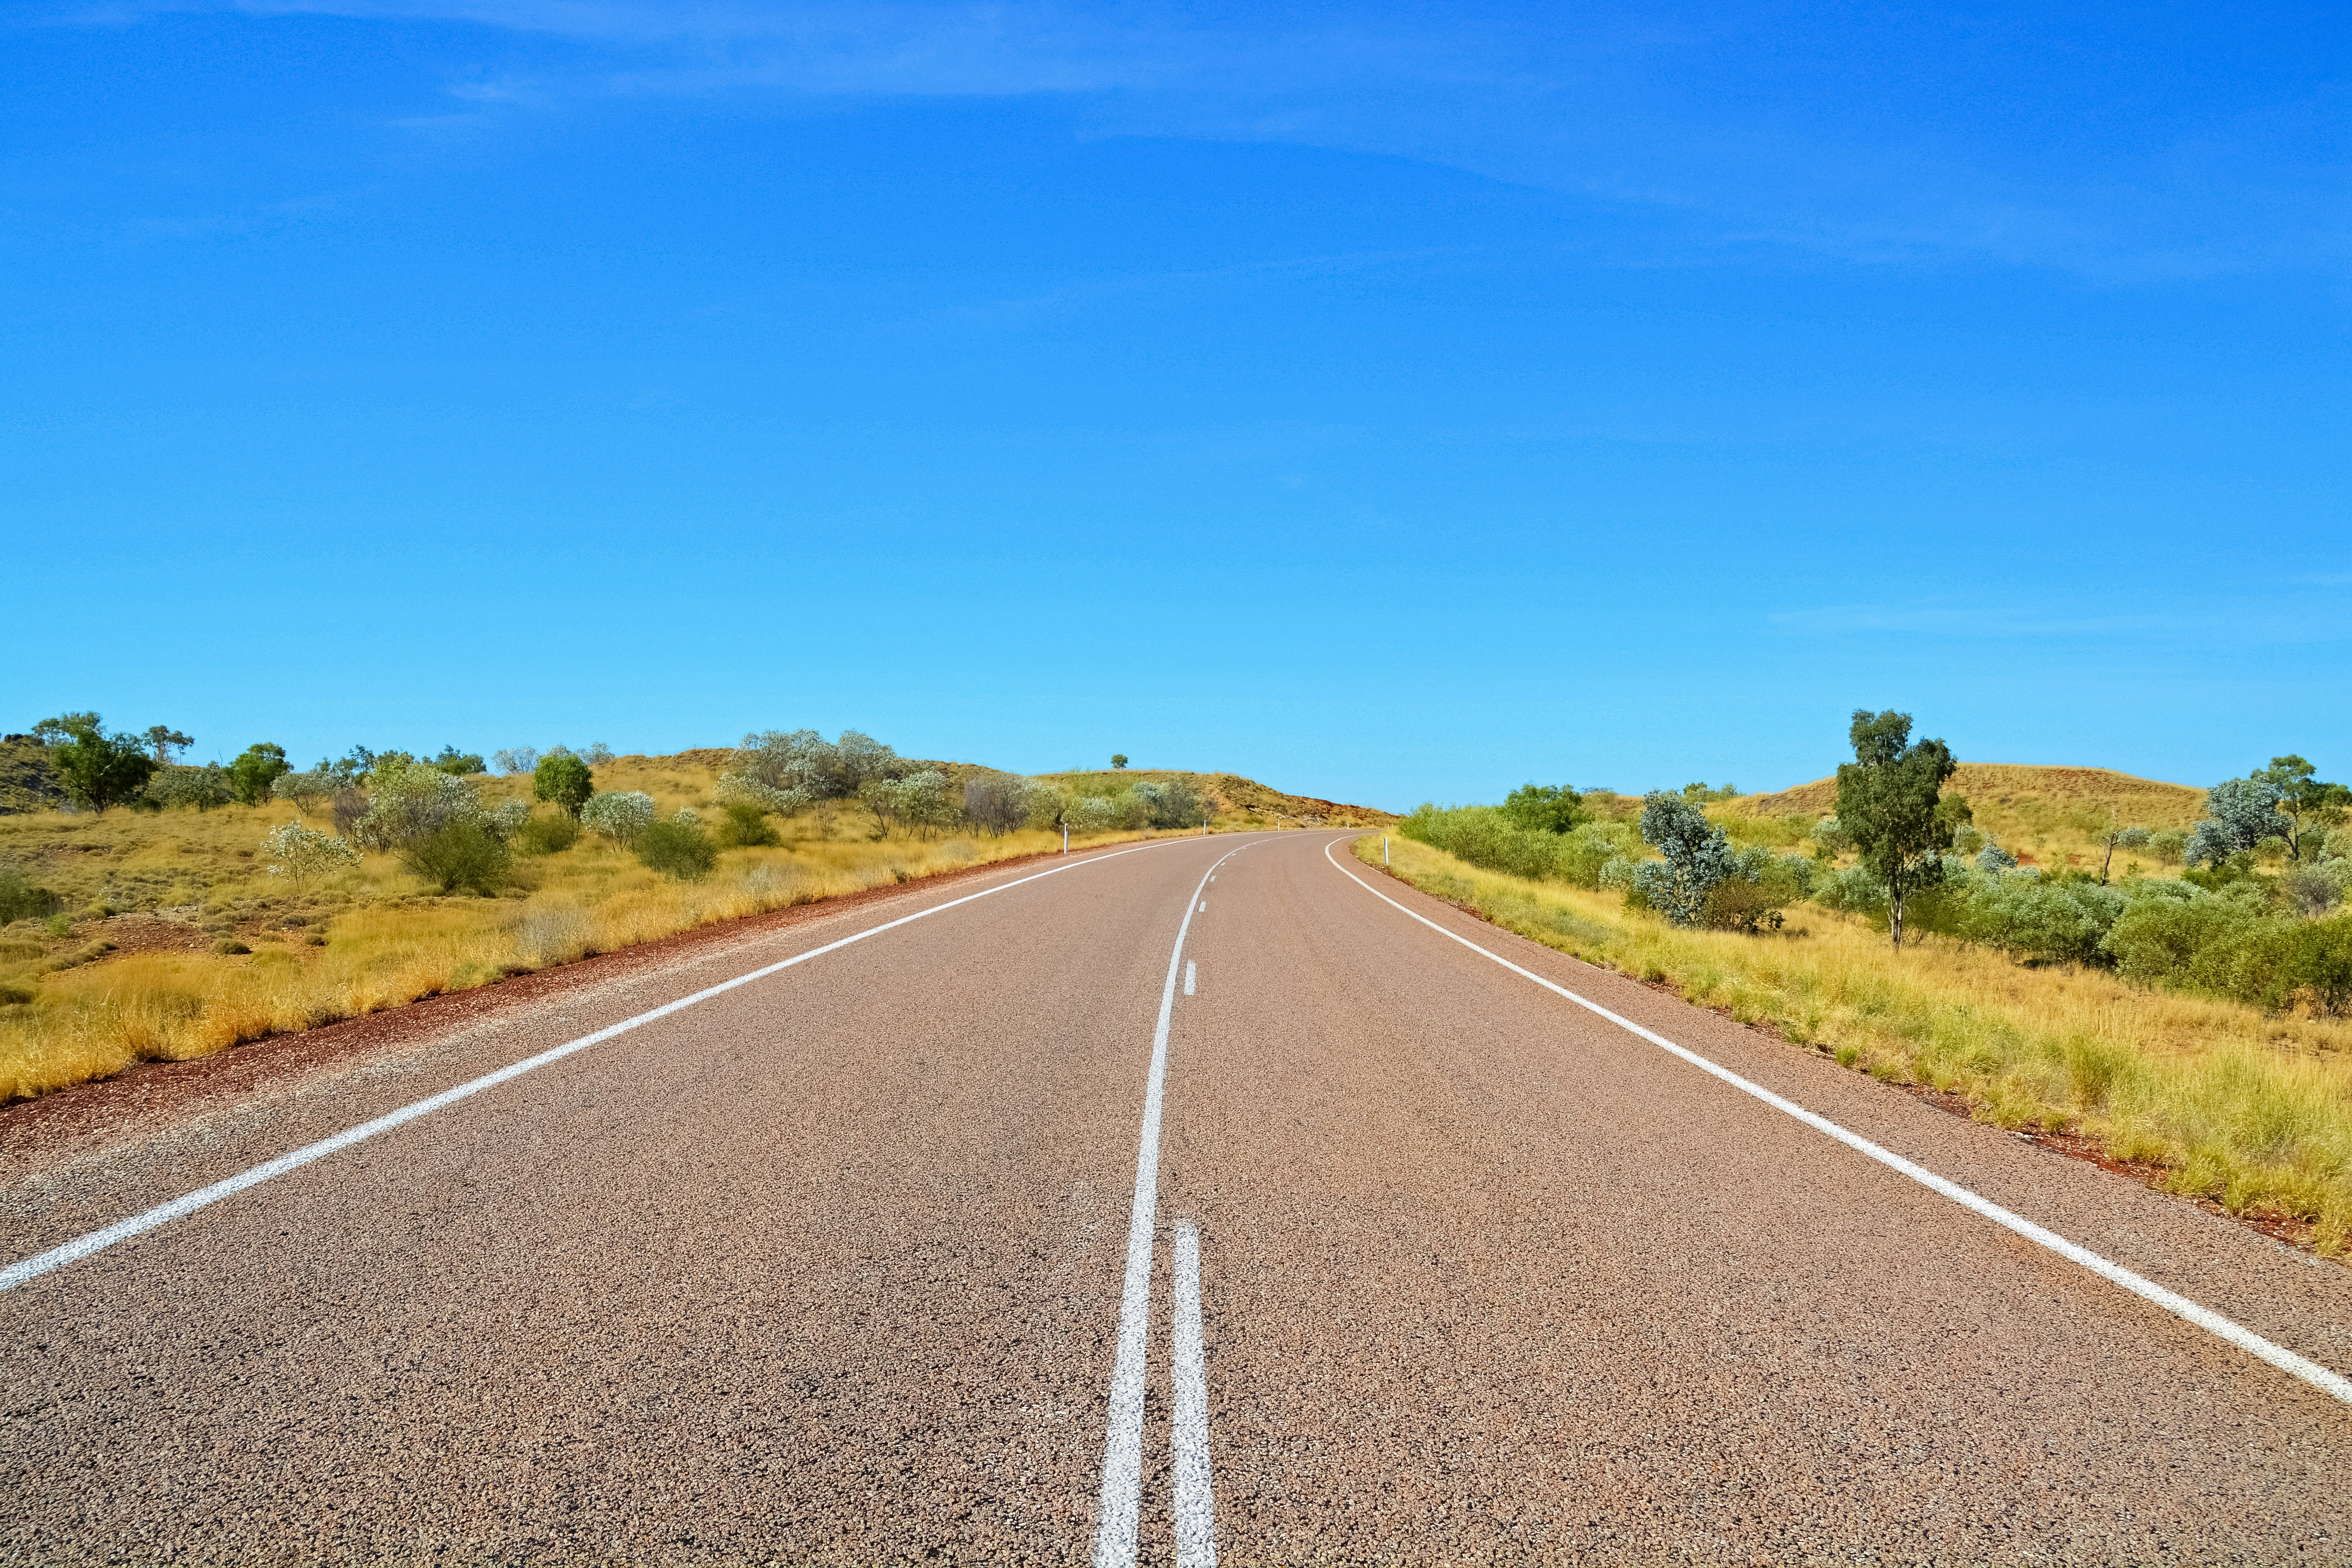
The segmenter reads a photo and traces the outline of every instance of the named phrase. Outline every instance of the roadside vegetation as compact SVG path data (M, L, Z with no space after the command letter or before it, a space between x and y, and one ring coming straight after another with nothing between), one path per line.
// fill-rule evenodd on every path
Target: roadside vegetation
M2178 1191L2302 1228L2323 1252L2352 1249L2352 868L2351 795L2291 755L2179 803L2147 781L2040 812L2015 811L2034 770L2003 770L2006 814L1979 813L1953 784L1970 775L1937 741L1912 742L1906 715L1857 713L1851 736L1857 756L1834 780L1767 801L1699 785L1638 797L1529 785L1496 806L1423 807L1401 821L1393 869L1419 886L1553 947L1657 982L1887 1079L1959 1096L1986 1121L2082 1137ZM1978 825L1990 816L2010 834L2029 827L2047 871ZM1357 852L1376 864L1380 846L1366 839Z
M184 734L110 734L94 714L76 714L0 742L0 1100L40 1094L148 1060L181 1059L624 948L708 924L1034 853L1102 844L1171 831L1272 826L1275 802L1297 823L1322 805L1239 780L1247 800L1228 799L1214 774L1087 775L1081 787L965 764L912 760L856 731L828 741L809 731L748 735L740 746L661 757L614 755L603 746L423 756L363 749L299 770L275 744L250 746L230 764L183 765ZM1359 811L1349 822L1393 820Z

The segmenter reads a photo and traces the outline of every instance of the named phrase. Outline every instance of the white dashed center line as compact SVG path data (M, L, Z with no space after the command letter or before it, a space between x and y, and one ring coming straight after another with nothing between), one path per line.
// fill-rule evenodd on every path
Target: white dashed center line
M1092 1558L1095 1568L1132 1568L1137 1560L1142 1470L1142 1432L1147 1375L1146 1357L1155 1234L1158 1165L1171 1025L1183 947L1195 908L1190 901L1171 952L1147 1078L1118 1336L1110 1386L1100 1495ZM1208 881L1205 872L1194 899Z
M1172 1394L1171 1451L1176 1568L1215 1568L1213 1497L1202 1316L1199 1233L1192 1221L1181 1218L1176 1227L1173 1320L1171 1329Z

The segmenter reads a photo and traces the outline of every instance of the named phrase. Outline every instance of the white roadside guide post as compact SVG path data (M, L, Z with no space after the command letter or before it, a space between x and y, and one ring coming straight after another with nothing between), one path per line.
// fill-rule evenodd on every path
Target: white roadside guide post
M1383 836L1383 861L1384 868L1390 866L1390 851L1388 836Z
M1063 839L1062 852L1066 857L1068 852L1068 826L1066 816L1061 826Z

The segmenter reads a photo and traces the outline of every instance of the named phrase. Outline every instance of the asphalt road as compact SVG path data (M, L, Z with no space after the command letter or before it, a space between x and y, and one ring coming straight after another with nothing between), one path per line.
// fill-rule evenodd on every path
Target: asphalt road
M1333 834L1168 840L1037 877L1034 865L698 952L656 972L489 1013L424 1048L18 1158L0 1173L0 1261L25 1259L437 1092L761 967L814 953L0 1290L0 1562L243 1563L1501 1562L2352 1563L2352 1407L1495 963L1371 895ZM1361 873L1397 902L2326 1368L2352 1370L2352 1272L1905 1095Z

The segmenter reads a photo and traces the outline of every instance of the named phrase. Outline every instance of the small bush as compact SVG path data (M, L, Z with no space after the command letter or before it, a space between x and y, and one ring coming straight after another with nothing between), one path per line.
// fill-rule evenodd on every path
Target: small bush
M1162 828L1177 828L1201 826L1206 814L1202 797L1188 780L1176 779L1157 786L1157 797L1150 806L1150 826ZM1146 786L1139 786L1136 792L1139 795Z
M2342 1016L2352 1011L2352 916L2310 922L2294 932L2292 959L2294 981L2311 1000L2314 1010L2324 1015Z
M2106 959L2105 939L2125 911L2127 901L2119 890L2088 882L2007 876L1984 879L1969 887L1958 923L1958 933L1968 940L2003 950L2014 958L2074 963L2099 963Z
M1021 827L1029 817L1030 805L1028 782L1019 776L993 772L974 773L964 781L962 795L964 819L972 826L991 835L1001 835Z
M37 997L37 993L32 985L15 982L0 982L0 1005L23 1005L31 1004Z
M1634 884L1649 906L1675 925L1695 925L1707 919L1710 896L1722 882L1740 872L1723 829L1708 821L1688 795L1706 786L1692 785L1682 797L1661 791L1646 795L1639 828L1643 840L1662 851L1662 860L1643 862L1634 870Z
M368 812L352 827L352 841L371 848L397 851L458 823L470 824L495 836L497 831L472 787L457 777L423 764L406 763L394 766L379 757L373 774ZM336 817L342 817L339 801Z
M329 805L345 783L332 769L320 768L280 774L271 784L271 797L293 804L300 813L308 816Z
M354 787L339 788L332 797L331 810L333 826L337 835L349 838L354 835L358 824L366 818L372 807L369 798L365 793Z
M146 784L146 798L158 806L177 806L204 811L226 805L234 797L228 771L215 763L200 766L166 765L159 769Z
M1826 909L1871 917L1883 917L1886 910L1886 893L1884 884L1864 867L1855 867L1823 877L1812 899Z
M1735 876L1717 883L1706 895L1703 923L1714 929L1747 931L1780 929L1783 920L1780 909L1785 900L1777 899L1763 884Z
M216 940L212 946L212 951L218 954L230 955L248 954L252 951L248 945L236 938L225 936Z
M1398 824L1400 833L1482 868L1535 879L1559 874L1583 886L1582 875L1598 879L1601 867L1620 855L1632 836L1619 825L1585 825L1565 834L1524 826L1500 808L1492 806L1440 807L1425 804Z
M271 742L256 742L234 760L226 770L227 784L239 802L247 805L259 805L268 800L276 779L291 771L283 747Z
M290 822L265 836L261 846L269 863L268 874L303 889L320 879L358 864L361 856L345 839L308 829L297 822Z
M2309 864L2299 864L2286 871L2278 883L2278 892L2283 900L2296 912L2313 918L2323 916L2344 901L2348 886L2352 886L2352 864L2338 860Z
M593 794L593 780L590 768L575 755L560 749L541 758L534 768L533 787L536 798L552 803L576 818Z
M640 861L654 871L685 881L698 881L708 876L715 866L718 850L709 835L692 823L674 821L648 823L636 836L635 849Z
M781 841L780 834L759 805L735 801L725 805L723 820L716 830L716 840L722 847L749 847L777 846Z
M1564 835L1590 819L1579 793L1565 785L1545 786L1530 783L1509 793L1499 810L1517 826L1526 829Z
M580 823L569 816L559 813L551 816L533 816L525 821L514 834L512 841L518 850L528 857L558 853L570 848L577 842L582 831Z
M593 795L577 814L582 825L624 847L632 846L645 828L654 821L656 806L652 796L643 791L609 792Z
M445 893L461 890L492 898L504 889L511 870L509 847L478 820L455 821L410 842L401 856L407 868Z

